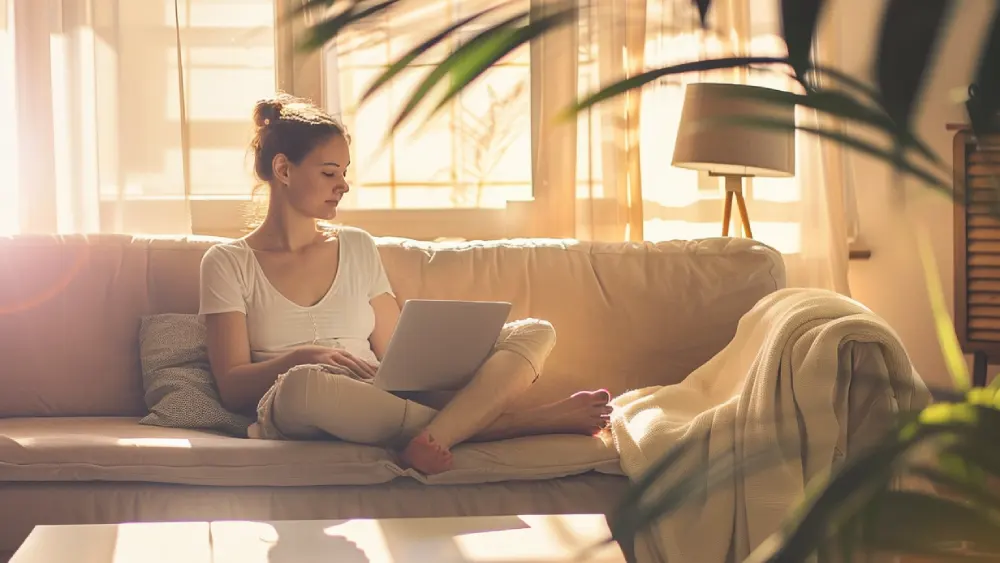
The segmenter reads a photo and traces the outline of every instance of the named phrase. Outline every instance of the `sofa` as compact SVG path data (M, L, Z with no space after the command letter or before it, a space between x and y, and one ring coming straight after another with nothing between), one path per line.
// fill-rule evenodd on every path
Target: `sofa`
M208 431L139 425L146 412L138 331L143 318L170 313L192 315L197 312L199 263L205 250L222 239L201 237L151 237L120 235L22 236L0 238L0 528L0 557L15 550L35 525L226 519L318 519L518 514L609 513L627 486L609 437L541 436L456 447L454 471L430 478L399 468L383 449L332 441L288 442L242 439ZM511 318L536 317L552 321L557 333L557 346L526 400L530 406L562 398L577 390L607 388L614 396L630 389L676 383L728 344L742 315L764 296L785 285L781 254L753 240L720 238L656 243L603 243L537 239L451 243L378 238L389 279L401 302L413 297L512 301Z

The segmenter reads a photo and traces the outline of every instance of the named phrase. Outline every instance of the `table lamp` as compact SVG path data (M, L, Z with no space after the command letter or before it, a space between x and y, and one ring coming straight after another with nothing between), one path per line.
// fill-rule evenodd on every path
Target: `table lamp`
M706 171L712 176L722 176L725 180L725 198L722 235L728 236L732 213L732 201L736 200L744 233L747 238L753 237L743 193L743 177L789 177L795 175L795 136L793 130L780 130L752 125L728 123L724 118L728 116L761 117L786 123L794 123L794 106L767 103L745 94L768 89L755 86L721 83L692 83L687 86L671 165L683 168Z

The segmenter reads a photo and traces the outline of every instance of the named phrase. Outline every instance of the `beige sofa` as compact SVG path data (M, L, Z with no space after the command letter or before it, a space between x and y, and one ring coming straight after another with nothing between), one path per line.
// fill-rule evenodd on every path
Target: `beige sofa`
M25 236L0 240L0 554L14 550L36 524L206 519L281 519L596 512L608 513L627 485L609 441L581 436L550 436L457 447L455 471L430 480L399 469L382 449L332 442L293 443L238 439L205 432L138 425L145 412L137 332L143 315L197 312L199 258L216 239L101 236ZM607 388L615 395L629 389L677 382L723 347L733 335L739 318L761 297L784 285L784 267L779 253L752 240L722 239L652 244L602 244L539 240L449 244L380 239L380 247L390 279L400 298L506 299L514 303L513 317L536 316L553 322L559 341L541 379L530 392L533 404L558 399L578 389Z

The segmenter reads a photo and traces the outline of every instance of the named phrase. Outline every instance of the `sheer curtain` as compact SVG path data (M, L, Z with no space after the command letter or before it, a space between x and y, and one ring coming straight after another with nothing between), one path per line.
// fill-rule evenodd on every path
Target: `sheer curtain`
M430 122L419 128L420 116L386 145L383 134L409 92L455 41L430 54L364 106L356 107L359 96L383 67L431 32L497 0L413 0L391 17L308 56L294 55L287 32L275 34L275 16L293 0L0 0L0 129L0 168L8 174L0 186L0 234L95 232L240 234L252 182L246 148L251 134L250 113L255 100L281 89L322 101L348 121L356 152L347 220L379 233L433 238L453 232L462 236L550 236L602 240L649 241L717 236L722 232L720 180L669 166L686 81L719 80L792 87L779 73L729 71L664 80L603 104L568 121L556 118L575 98L611 81L655 66L729 54L781 54L777 0L715 0L708 30L701 29L690 0L618 0L585 3L578 26L562 29L504 59ZM844 180L841 148L799 134L796 178L747 182L748 206L756 237L784 252L791 284L832 288L847 294L847 226L854 219ZM821 30L818 54L828 63L837 65L836 33ZM524 0L507 7L547 10L556 0ZM803 124L817 116L801 113Z
M0 217L0 233L105 233L190 234L197 201L236 196L245 198L252 188L245 152L250 132L250 113L255 100L275 91L273 0L0 0L4 15L0 45L0 119L14 127L4 127L0 137L4 170L11 172L0 190L5 209Z
M722 194L719 178L670 166L686 83L697 81L740 82L790 90L795 84L778 72L731 70L664 78L638 92L603 103L569 124L544 119L572 102L572 95L589 93L602 84L652 68L706 58L733 55L784 55L778 8L775 0L715 0L707 29L701 28L691 3L685 0L621 0L588 4L576 32L547 37L539 51L546 54L533 59L533 102L543 109L533 138L535 182L575 184L575 204L569 204L565 192L536 201L534 233L584 239L650 241L721 236ZM828 288L849 294L847 279L849 209L840 147L800 133L797 137L797 176L787 179L754 179L746 182L747 202L755 238L780 250L785 257L790 285ZM818 56L828 63L836 65L836 34L821 28ZM800 125L819 119L813 111L798 111ZM544 7L548 0L534 0Z

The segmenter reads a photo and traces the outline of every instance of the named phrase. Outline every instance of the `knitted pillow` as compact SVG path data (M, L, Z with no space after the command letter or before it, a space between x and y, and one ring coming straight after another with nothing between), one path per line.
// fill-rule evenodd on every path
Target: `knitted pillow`
M142 317L139 333L140 355L146 404L150 413L140 420L141 424L177 428L210 430L247 438L247 429L252 422L249 418L227 411L222 405L208 362L205 327L196 314L160 314Z

